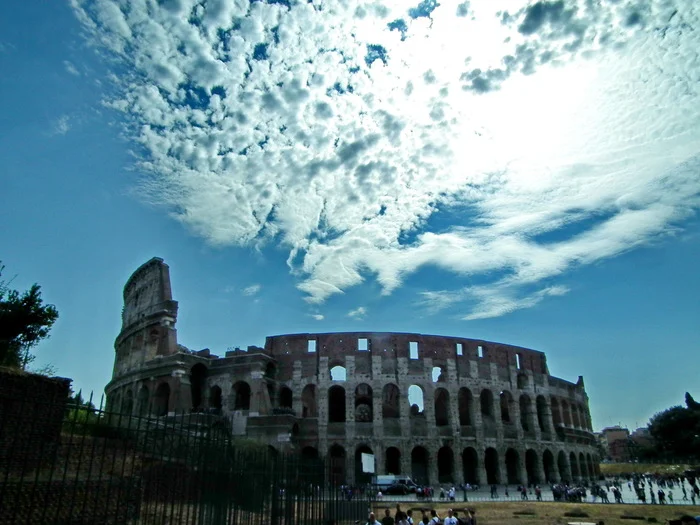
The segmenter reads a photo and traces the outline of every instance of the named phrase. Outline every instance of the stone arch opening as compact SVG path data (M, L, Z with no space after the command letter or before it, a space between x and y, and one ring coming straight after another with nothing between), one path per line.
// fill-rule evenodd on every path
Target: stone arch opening
M484 464L486 472L487 482L489 485L498 484L500 483L499 467L498 463L499 459L497 450L491 447L486 449L485 454Z
M582 478L590 478L590 474L588 471L588 466L586 462L585 455L581 452L578 457L578 462L580 469Z
M482 419L493 421L494 419L494 405L493 394L490 389L485 389L481 391L480 399L480 403L481 409Z
M210 408L218 412L222 410L222 391L219 386L215 385L210 388L209 400L209 404Z
M424 396L423 389L418 385L411 385L408 389L408 396L410 407L410 416L422 416L424 413Z
M340 365L334 365L330 370L331 381L346 381L347 375L345 367Z
M334 444L329 451L330 480L332 485L338 486L345 483L346 477L346 453L344 448L340 445Z
M247 382L243 381L238 381L233 385L234 401L234 410L250 410L251 390L250 386Z
M137 398L137 412L139 416L144 416L148 414L149 408L149 390L146 386L142 386L142 387L139 391Z
M204 409L204 390L207 373L207 367L201 363L196 363L190 370L190 384L192 407L192 411L198 411Z
M123 409L123 413L127 416L133 416L133 409L134 403L133 394L132 390L128 389L124 394Z
M440 427L449 425L449 395L446 389L441 388L436 390L435 394L434 403L436 426Z
M446 382L447 378L443 367L441 366L434 366L432 369L432 381L435 383L441 382Z
M596 473L592 459L591 455L589 452L586 456L586 461L590 478L594 479L596 477Z
M155 393L155 397L154 408L156 416L164 416L168 414L169 408L170 391L170 387L168 383L161 383L157 388Z
M505 424L512 424L512 411L513 397L509 391L501 391L499 395L500 409L501 417L501 421Z
M397 475L401 474L401 454L400 450L396 447L390 447L386 450L385 457L385 468L386 474L392 474Z
M355 453L355 484L360 486L368 484L372 482L373 473L363 471L362 454L368 454L372 455L374 454L371 448L365 444L357 446Z
M458 393L458 406L460 422L460 426L468 426L473 425L473 419L472 415L473 407L473 397L471 391L465 387L461 387Z
M121 396L120 392L115 392L111 394L109 399L110 403L111 410L116 413L123 413L123 408Z
M317 417L318 413L317 410L316 393L316 389L315 385L311 384L307 384L302 391L301 399L302 401L302 417L306 418L309 417Z
M428 475L429 459L428 451L423 446L415 446L411 453L411 461L412 477L415 482L419 484L429 484L430 480Z
M558 399L552 396L551 401L552 418L554 426L558 426L562 424L561 411L560 405Z
M345 388L335 385L328 389L328 419L329 423L340 423L346 421L346 403Z
M293 393L292 389L286 386L282 386L279 390L278 396L279 400L279 408L286 408L291 409L293 406Z
M563 422L566 427L572 427L572 422L571 413L569 404L566 400L562 400L561 403L563 419Z
M276 364L272 362L268 362L265 369L264 376L266 379L275 380L277 373L277 369Z
M574 452L570 452L569 457L569 462L571 473L572 479L578 479L580 476L580 472L578 463L577 458Z
M372 389L368 384L362 383L357 386L355 390L355 420L358 422L373 422L373 393Z
M543 454L543 464L545 479L546 483L553 483L557 481L558 477L556 473L554 462L554 456L550 450L545 450Z
M505 455L506 473L506 479L508 484L518 484L521 482L520 471L520 459L519 454L514 448L508 448Z
M319 455L318 450L314 447L310 446L306 446L301 450L301 454L302 460L307 461L315 461L319 459Z
M438 451L437 457L438 477L438 483L454 483L454 478L453 468L454 462L454 455L452 449L447 446L443 446Z
M463 450L462 459L463 473L465 482L474 485L479 483L477 466L478 468L478 457L475 449L471 447L468 447Z
M526 374L524 373L519 373L517 376L517 388L520 389L526 389L528 385L528 379Z
M534 432L531 419L532 410L532 406L530 397L526 394L522 394L519 399L520 411L520 420L521 426L524 432Z
M536 452L532 449L527 449L526 454L525 460L526 466L527 480L528 484L538 484L542 482L539 478L537 465L538 463L538 457Z
M557 468L558 466L560 480L565 483L571 482L571 475L570 477L569 467L566 455L563 451L560 451L557 458Z
M388 383L383 387L382 402L382 415L384 419L396 419L400 417L400 392L398 386L392 383Z
M536 407L537 423L539 428L541 432L547 432L548 430L546 422L547 420L547 405L545 397L542 395L538 395L536 399Z

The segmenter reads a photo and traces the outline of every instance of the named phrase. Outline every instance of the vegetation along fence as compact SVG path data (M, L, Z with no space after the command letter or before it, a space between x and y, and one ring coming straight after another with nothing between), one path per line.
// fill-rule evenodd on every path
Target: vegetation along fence
M0 524L228 524L263 525L350 524L366 518L369 502L360 497L349 500L333 482L332 469L321 460L276 454L265 446L238 441L232 437L226 420L214 414L185 414L155 418L126 416L93 407L92 403L41 403L3 397L0 401Z

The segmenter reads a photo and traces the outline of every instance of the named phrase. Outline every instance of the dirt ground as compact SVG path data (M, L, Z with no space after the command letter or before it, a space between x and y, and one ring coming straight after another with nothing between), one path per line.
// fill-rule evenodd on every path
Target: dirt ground
M461 515L466 515L465 508L475 508L478 525L505 525L509 524L526 525L565 525L578 522L598 524L602 521L605 525L630 525L646 523L656 523L665 524L668 520L679 519L682 515L700 516L700 506L615 504L587 504L542 502L538 503L520 502L479 502L465 507L464 503L457 502L453 508ZM413 504L401 506L403 510L413 509L413 517L417 524L421 516L421 508ZM374 506L379 520L384 514L384 509L391 508L393 517L395 506L384 503ZM435 507L441 517L446 517L447 505L439 504ZM575 511L587 515L578 517L564 515Z

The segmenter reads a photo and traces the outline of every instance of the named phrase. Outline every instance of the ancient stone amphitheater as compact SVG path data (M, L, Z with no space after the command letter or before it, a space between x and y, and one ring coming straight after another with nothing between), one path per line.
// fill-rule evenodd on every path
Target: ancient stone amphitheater
M133 415L162 416L172 412L217 411L231 420L233 433L265 442L275 450L329 458L335 478L351 484L369 481L361 466L361 453L374 453L377 473L408 474L420 483L541 483L578 480L598 475L598 460L582 376L574 383L549 375L544 352L481 340L406 333L305 333L266 337L265 346L227 351L224 356L215 356L208 350L193 351L178 344L175 327L178 305L172 298L168 265L155 257L136 270L125 285L121 332L116 339L113 377L106 389L110 409Z

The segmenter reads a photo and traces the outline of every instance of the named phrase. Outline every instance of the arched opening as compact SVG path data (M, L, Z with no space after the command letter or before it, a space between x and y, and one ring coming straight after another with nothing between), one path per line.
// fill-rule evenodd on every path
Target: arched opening
M559 402L556 397L551 397L551 407L553 424L556 426L562 425L561 411Z
M373 421L373 393L372 389L369 385L362 383L357 386L355 390L355 418L356 422L364 422L368 423Z
M588 471L588 466L586 462L585 456L583 453L579 453L578 462L580 469L582 478L589 478L591 477L589 472Z
M438 451L437 457L438 477L438 483L453 483L454 481L453 469L454 461L454 455L452 449L447 446L443 446Z
M464 449L462 454L463 472L465 482L474 485L479 483L478 472L477 468L478 464L478 458L475 448L469 447Z
M480 398L480 403L481 409L482 419L493 421L494 419L493 395L491 391L487 389L483 389L481 393Z
M588 468L589 476L592 480L596 477L596 473L592 459L592 458L590 453L586 455L586 461Z
M346 479L346 473L345 469L346 459L345 449L341 446L336 444L330 447L329 453L330 475L330 480L332 485L337 486L345 483Z
M435 394L434 403L436 426L449 426L449 395L447 390L441 388L436 390Z
M505 424L509 424L512 423L511 414L512 409L511 408L513 399L511 394L507 391L502 391L499 396L501 417L501 421Z
M410 416L422 416L424 408L424 396L423 391L421 387L417 385L411 385L408 389L408 396L410 408Z
M207 369L205 365L201 363L197 363L190 369L190 385L192 405L192 411L201 411L204 407L204 390L207 373Z
M331 367L330 371L331 381L346 381L347 375L345 367L339 365Z
M317 417L316 389L315 385L311 384L307 384L303 389L301 398L302 402L302 417Z
M429 456L427 450L421 446L416 446L411 453L411 459L412 479L418 484L429 484L428 468Z
M315 447L307 446L302 449L301 454L302 460L305 462L314 462L319 459L318 451Z
M580 422L578 410L578 406L577 405L572 403L571 405L571 409L572 425L574 428L580 428Z
M123 407L120 393L117 392L110 394L109 403L112 411L116 413L123 413Z
M553 483L557 481L558 477L555 469L554 462L554 456L550 450L545 450L543 454L543 464L545 479L546 483Z
M293 394L292 390L288 387L282 386L279 391L279 408L286 408L291 409L293 405Z
M133 412L133 403L134 405L133 397L133 393L131 390L127 390L124 394L123 409L122 413L127 416L132 416Z
M443 367L439 366L434 366L432 369L432 379L434 383L441 382L446 382L446 375L444 372Z
M534 430L531 423L531 414L532 410L530 397L526 394L521 395L519 400L520 410L520 416L521 424L523 431L527 432L531 432Z
M563 417L563 422L566 427L571 427L572 425L572 421L570 407L567 401L566 400L562 400L561 404Z
M564 483L567 483L571 482L571 477L567 460L566 455L563 451L560 451L557 458L557 465L558 467L560 480Z
M328 389L328 411L329 423L338 423L346 421L346 407L345 388L335 385Z
M487 448L485 452L485 459L484 464L486 472L487 482L489 485L498 484L500 483L500 479L498 461L498 452L493 448Z
M538 460L537 453L531 449L526 450L526 466L527 480L528 484L538 484L542 481L539 479L537 465Z
M234 410L250 410L251 389L247 382L243 381L239 381L233 385L234 403Z
M572 478L575 480L580 478L580 472L578 462L575 454L572 451L569 455L569 462Z
M266 379L275 380L277 373L277 369L276 365L272 362L268 362L265 369L264 376Z
M356 448L355 455L355 484L361 486L371 483L373 474L372 472L364 472L362 458L362 454L368 454L373 455L372 449L366 445L361 445Z
M209 397L209 407L218 413L222 410L222 391L220 387L215 385L211 387Z
M547 419L547 405L545 397L539 394L536 399L536 407L537 421L539 428L541 432L546 432L548 431L546 423Z
M164 416L168 414L169 408L170 387L168 383L161 383L157 388L155 393L155 397L154 408L156 416Z
M510 448L506 450L505 458L507 481L508 484L517 484L521 482L520 475L520 460L518 452L514 449Z
M473 397L471 392L468 388L462 387L458 393L458 406L460 422L460 426L466 426L473 425L472 411L473 409Z
M390 447L386 450L385 459L385 468L386 474L392 474L397 475L401 474L401 454L400 450L396 447Z
M399 402L400 394L399 388L395 384L389 383L384 386L383 390L382 415L384 419L397 419L400 415L400 406Z
M144 416L148 414L149 408L149 391L147 387L143 386L139 391L137 398L137 412L139 416Z

